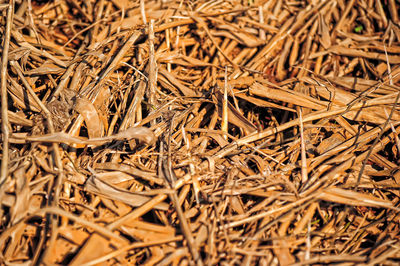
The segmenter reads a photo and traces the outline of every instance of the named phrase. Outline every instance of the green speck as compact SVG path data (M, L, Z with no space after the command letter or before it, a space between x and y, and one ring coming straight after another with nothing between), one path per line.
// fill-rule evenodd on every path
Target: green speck
M311 225L315 225L319 223L321 221L318 219L316 220L312 222L311 221Z
M363 26L362 25L358 25L358 26L354 28L354 31L357 33L361 33L363 30Z

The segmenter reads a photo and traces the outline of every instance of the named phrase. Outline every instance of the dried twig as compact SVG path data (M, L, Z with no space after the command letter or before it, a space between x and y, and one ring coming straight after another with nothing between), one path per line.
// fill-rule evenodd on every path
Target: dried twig
M7 81L7 73L8 59L10 43L11 29L13 24L14 8L14 0L9 0L7 12L7 18L4 36L3 41L1 64L0 76L1 84L1 100L2 136L2 158L0 176L0 186L2 188L7 179L8 175L9 153L9 137L10 133L7 109L8 108ZM4 192L1 188L0 198L2 198Z

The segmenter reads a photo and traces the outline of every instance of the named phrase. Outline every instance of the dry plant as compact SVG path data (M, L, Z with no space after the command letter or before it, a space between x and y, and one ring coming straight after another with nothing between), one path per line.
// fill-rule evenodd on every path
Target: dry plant
M304 265L336 263L347 265L396 265L400 263L400 192L400 143L397 131L400 131L400 39L399 0L321 1L251 0L210 1L49 0L0 0L2 157L0 183L0 262L5 265L25 264L116 265L151 264L166 265L232 265Z

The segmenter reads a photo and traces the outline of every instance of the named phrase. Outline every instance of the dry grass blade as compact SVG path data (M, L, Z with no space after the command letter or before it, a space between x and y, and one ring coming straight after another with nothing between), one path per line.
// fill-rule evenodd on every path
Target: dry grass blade
M140 127L136 128L133 127L126 130L120 132L111 136L102 137L96 138L90 138L74 137L66 133L61 132L39 136L30 136L22 137L23 140L31 142L57 143L75 144L92 145L102 145L108 142L116 140L121 140L119 141L136 139L140 141L149 145L153 144L155 142L156 138L153 132L149 129L144 127ZM16 140L21 139L16 136L14 136Z
M133 193L129 193L129 191L124 191L106 183L106 182L95 177L90 177L87 181L85 185L85 189L90 192L95 194L99 194L104 197L114 200L117 200L133 206L135 207L143 205L146 202L150 200L147 196L139 195ZM155 208L160 209L164 211L168 209L168 204L160 204L155 206Z
M392 203L388 201L384 200L365 194L333 187L323 190L323 193L318 195L319 198L325 200L347 205L360 206L378 207L389 208L393 208L398 211L400 211L400 209L394 208Z

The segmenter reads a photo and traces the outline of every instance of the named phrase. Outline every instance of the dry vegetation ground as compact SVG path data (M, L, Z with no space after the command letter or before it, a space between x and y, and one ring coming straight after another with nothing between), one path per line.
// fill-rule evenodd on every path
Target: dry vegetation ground
M400 129L400 38L399 1L393 0L292 0L171 1L85 0L2 0L0 4L1 20L1 78L2 160L0 182L0 261L4 264L64 264L79 265L140 264L206 265L225 264L302 265L336 263L343 265L366 264L398 265L400 261L400 190L400 142L397 133Z

